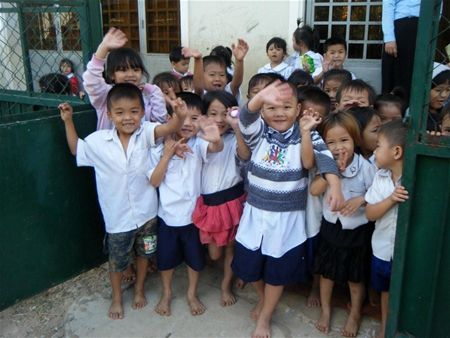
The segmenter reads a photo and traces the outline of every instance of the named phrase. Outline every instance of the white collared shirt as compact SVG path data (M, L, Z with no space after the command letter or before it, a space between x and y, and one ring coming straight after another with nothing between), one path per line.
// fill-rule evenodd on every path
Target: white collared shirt
M175 155L170 159L165 176L159 188L160 204L158 210L158 216L162 218L167 225L176 227L188 225L192 223L192 216L198 196L200 195L201 185L202 164L207 160L206 156L209 143L199 137L192 137L187 142L193 153L185 153L185 158L183 159ZM163 145L160 145L156 151L152 153L152 164L159 162L163 149ZM152 170L149 175L151 178Z
M224 147L222 151L214 153L207 153L207 162L203 164L202 175L202 185L201 194L210 194L230 188L242 181L238 164L236 151L237 143L236 138L234 133L227 133L222 136Z
M341 174L341 188L345 201L355 197L364 196L369 188L372 184L375 173L375 167L371 164L359 154L354 154L353 160L345 169ZM366 224L368 220L365 215L365 207L360 207L355 213L350 216L344 216L337 212L331 211L328 204L325 200L323 203L323 215L326 220L331 223L336 223L339 218L343 229L354 229L362 225Z
M375 229L372 236L372 247L374 256L385 261L390 261L393 257L398 210L398 203L390 209L379 219L375 222ZM365 195L365 199L368 204L375 204L380 202L389 197L395 191L395 185L392 179L392 174L389 170L383 169L379 169L376 173L373 183ZM400 184L400 177L396 183L396 184Z
M260 68L259 68L257 73L277 73L284 77L287 80L294 70L294 68L284 62L281 62L280 64L273 68L271 67L270 63L269 63L264 66Z
M131 135L126 154L120 141L115 128L111 130L99 130L87 136L85 140L78 139L76 159L78 166L93 166L95 171L98 199L104 217L106 232L111 233L126 232L137 228L156 216L158 205L156 190L150 184L148 175L150 167L149 148L155 146L154 130L158 123L143 122L140 128Z
M315 236L320 232L320 228L323 214L323 196L315 196L310 193L311 184L315 177L318 175L316 166L309 170L309 175L308 194L306 208L306 232L307 238L311 238Z

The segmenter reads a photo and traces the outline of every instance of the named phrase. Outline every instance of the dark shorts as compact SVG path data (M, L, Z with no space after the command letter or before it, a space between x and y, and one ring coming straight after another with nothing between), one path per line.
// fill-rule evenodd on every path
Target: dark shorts
M184 261L191 268L196 271L202 271L205 265L205 251L200 241L198 228L193 224L180 227L169 226L159 217L157 244L158 249L157 254L157 267L159 271L173 269L179 265Z
M107 233L105 240L106 247L109 257L109 268L111 272L121 272L125 270L131 262L132 253L133 251L136 256L150 258L156 253L157 235L157 218L155 218L150 220L139 228L127 232L115 233Z
M307 263L308 273L309 273L311 277L314 273L314 268L315 258L317 250L318 244L320 237L319 233L313 237L307 239L305 243L306 247L306 251Z
M371 285L373 289L379 292L385 292L389 291L392 265L392 261L385 261L378 258L372 255L371 270Z
M245 282L254 282L262 280L266 283L273 285L286 285L306 281L307 277L306 244L304 243L290 250L280 257L276 258L262 254L261 249L254 251L248 249L238 242L235 242L234 255L232 267L234 273Z

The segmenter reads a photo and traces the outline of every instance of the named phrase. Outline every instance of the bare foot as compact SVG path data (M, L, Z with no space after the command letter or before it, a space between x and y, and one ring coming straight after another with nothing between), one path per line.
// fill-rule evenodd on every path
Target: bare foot
M129 265L125 271L123 271L122 278L122 283L127 283L134 282L136 278L136 275L132 265Z
M236 283L236 287L242 290L246 285L247 283L242 280L241 278L237 278Z
M314 326L321 332L325 334L328 334L330 329L330 315L324 314L323 310L319 319Z
M256 327L251 337L254 338L270 338L271 336L270 323L267 321L260 318L259 319L257 322Z
M312 288L310 293L307 299L307 306L310 307L319 307L321 306L320 299L319 290L316 288Z
M350 314L347 319L346 323L341 331L341 335L347 337L356 337L359 329L361 316L357 316Z
M124 314L122 304L120 301L115 301L113 300L109 309L108 315L109 317L110 318L114 320L119 319L123 319L124 316L122 315Z
M195 297L188 297L188 300L187 300L190 310L191 314L194 315L194 316L203 314L205 312L206 308L200 301L197 296L193 296Z
M263 306L263 300L260 300L252 310L250 313L250 316L253 320L257 321L260 314L261 310Z
M170 316L171 314L171 295L167 295L163 294L160 299L160 300L154 309L155 312L162 316Z
M145 295L146 294L142 291L135 291L134 299L132 304L132 308L135 309L140 309L146 306L147 305L147 301Z
M222 290L221 293L221 306L230 306L235 304L236 302L236 298L234 294L229 289L227 290Z

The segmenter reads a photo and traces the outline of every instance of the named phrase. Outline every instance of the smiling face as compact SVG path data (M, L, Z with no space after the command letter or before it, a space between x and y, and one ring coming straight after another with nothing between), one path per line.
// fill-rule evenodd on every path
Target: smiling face
M337 109L341 110L345 110L349 108L354 106L361 107L367 107L370 105L369 94L367 90L357 91L356 91L352 89L348 89L350 90L345 90L342 92L341 99L337 106Z
M325 138L325 142L332 153L335 160L344 152L347 154L347 162L345 166L346 167L350 164L353 159L355 145L353 140L347 129L346 129L340 125L335 125L329 129L326 133Z
M275 44L271 44L267 50L267 55L269 58L271 62L271 64L276 65L280 64L283 60L285 55L283 49L279 47L276 47Z
M131 83L137 86L142 83L141 82L141 81L143 73L141 68L136 68L129 67L125 68L120 68L115 71L112 77L112 79L116 84L121 83Z
M431 89L429 98L430 102L429 105L429 109L430 111L435 113L439 111L443 106L445 102L448 98L450 94L450 84L448 83L443 83Z
M344 45L339 44L335 44L328 47L327 51L324 55L324 58L327 58L331 63L331 67L337 69L335 68L341 69L343 66L344 62L346 58L346 50Z
M183 125L179 131L177 131L177 135L179 138L183 138L187 141L188 140L192 137L196 135L199 129L199 120L202 115L201 111L197 108L188 106L187 109L187 113Z
M214 121L218 127L219 129L220 134L223 135L229 128L230 127L226 120L227 113L227 109L219 100L215 99L211 103L208 108L207 112L207 116L211 117Z
M111 102L111 107L107 114L110 119L114 125L118 133L119 137L125 136L129 136L135 132L141 125L141 121L144 115L144 110L139 99L137 98L132 99L128 98L120 98Z
M261 114L265 121L270 127L279 132L284 132L293 126L293 125L298 118L300 111L300 105L298 104L296 96L292 95L290 99L285 101L281 105L264 104L261 110Z
M210 91L219 90L223 90L227 83L226 70L223 66L217 63L208 63L204 68L204 86L205 90Z
M331 109L333 112L336 108L337 104L336 99L336 95L338 90L342 83L340 80L331 78L325 82L324 85L324 92L327 93L330 98L331 102Z

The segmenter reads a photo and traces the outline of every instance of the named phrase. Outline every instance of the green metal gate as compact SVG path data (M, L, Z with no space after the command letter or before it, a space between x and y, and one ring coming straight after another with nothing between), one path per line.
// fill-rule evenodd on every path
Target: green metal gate
M62 58L70 58L81 72L102 37L101 26L100 4L98 0L40 1L0 1L0 188L0 310L16 301L33 295L99 264L105 259L102 252L103 223L97 202L93 172L88 169L78 169L66 145L64 127L56 107L63 101L70 101L75 109L74 119L82 138L96 129L96 115L92 107L78 97L52 93L41 93L38 83L40 78L48 73L58 72L59 62Z
M410 200L400 206L391 286L387 337L450 337L450 150L450 137L437 137L426 133L426 125L432 69L432 62L435 57L436 40L439 34L448 34L450 17L442 16L440 25L444 27L438 34L438 30L442 0L424 0L421 5L411 98L408 144L404 166L403 181L410 195Z

